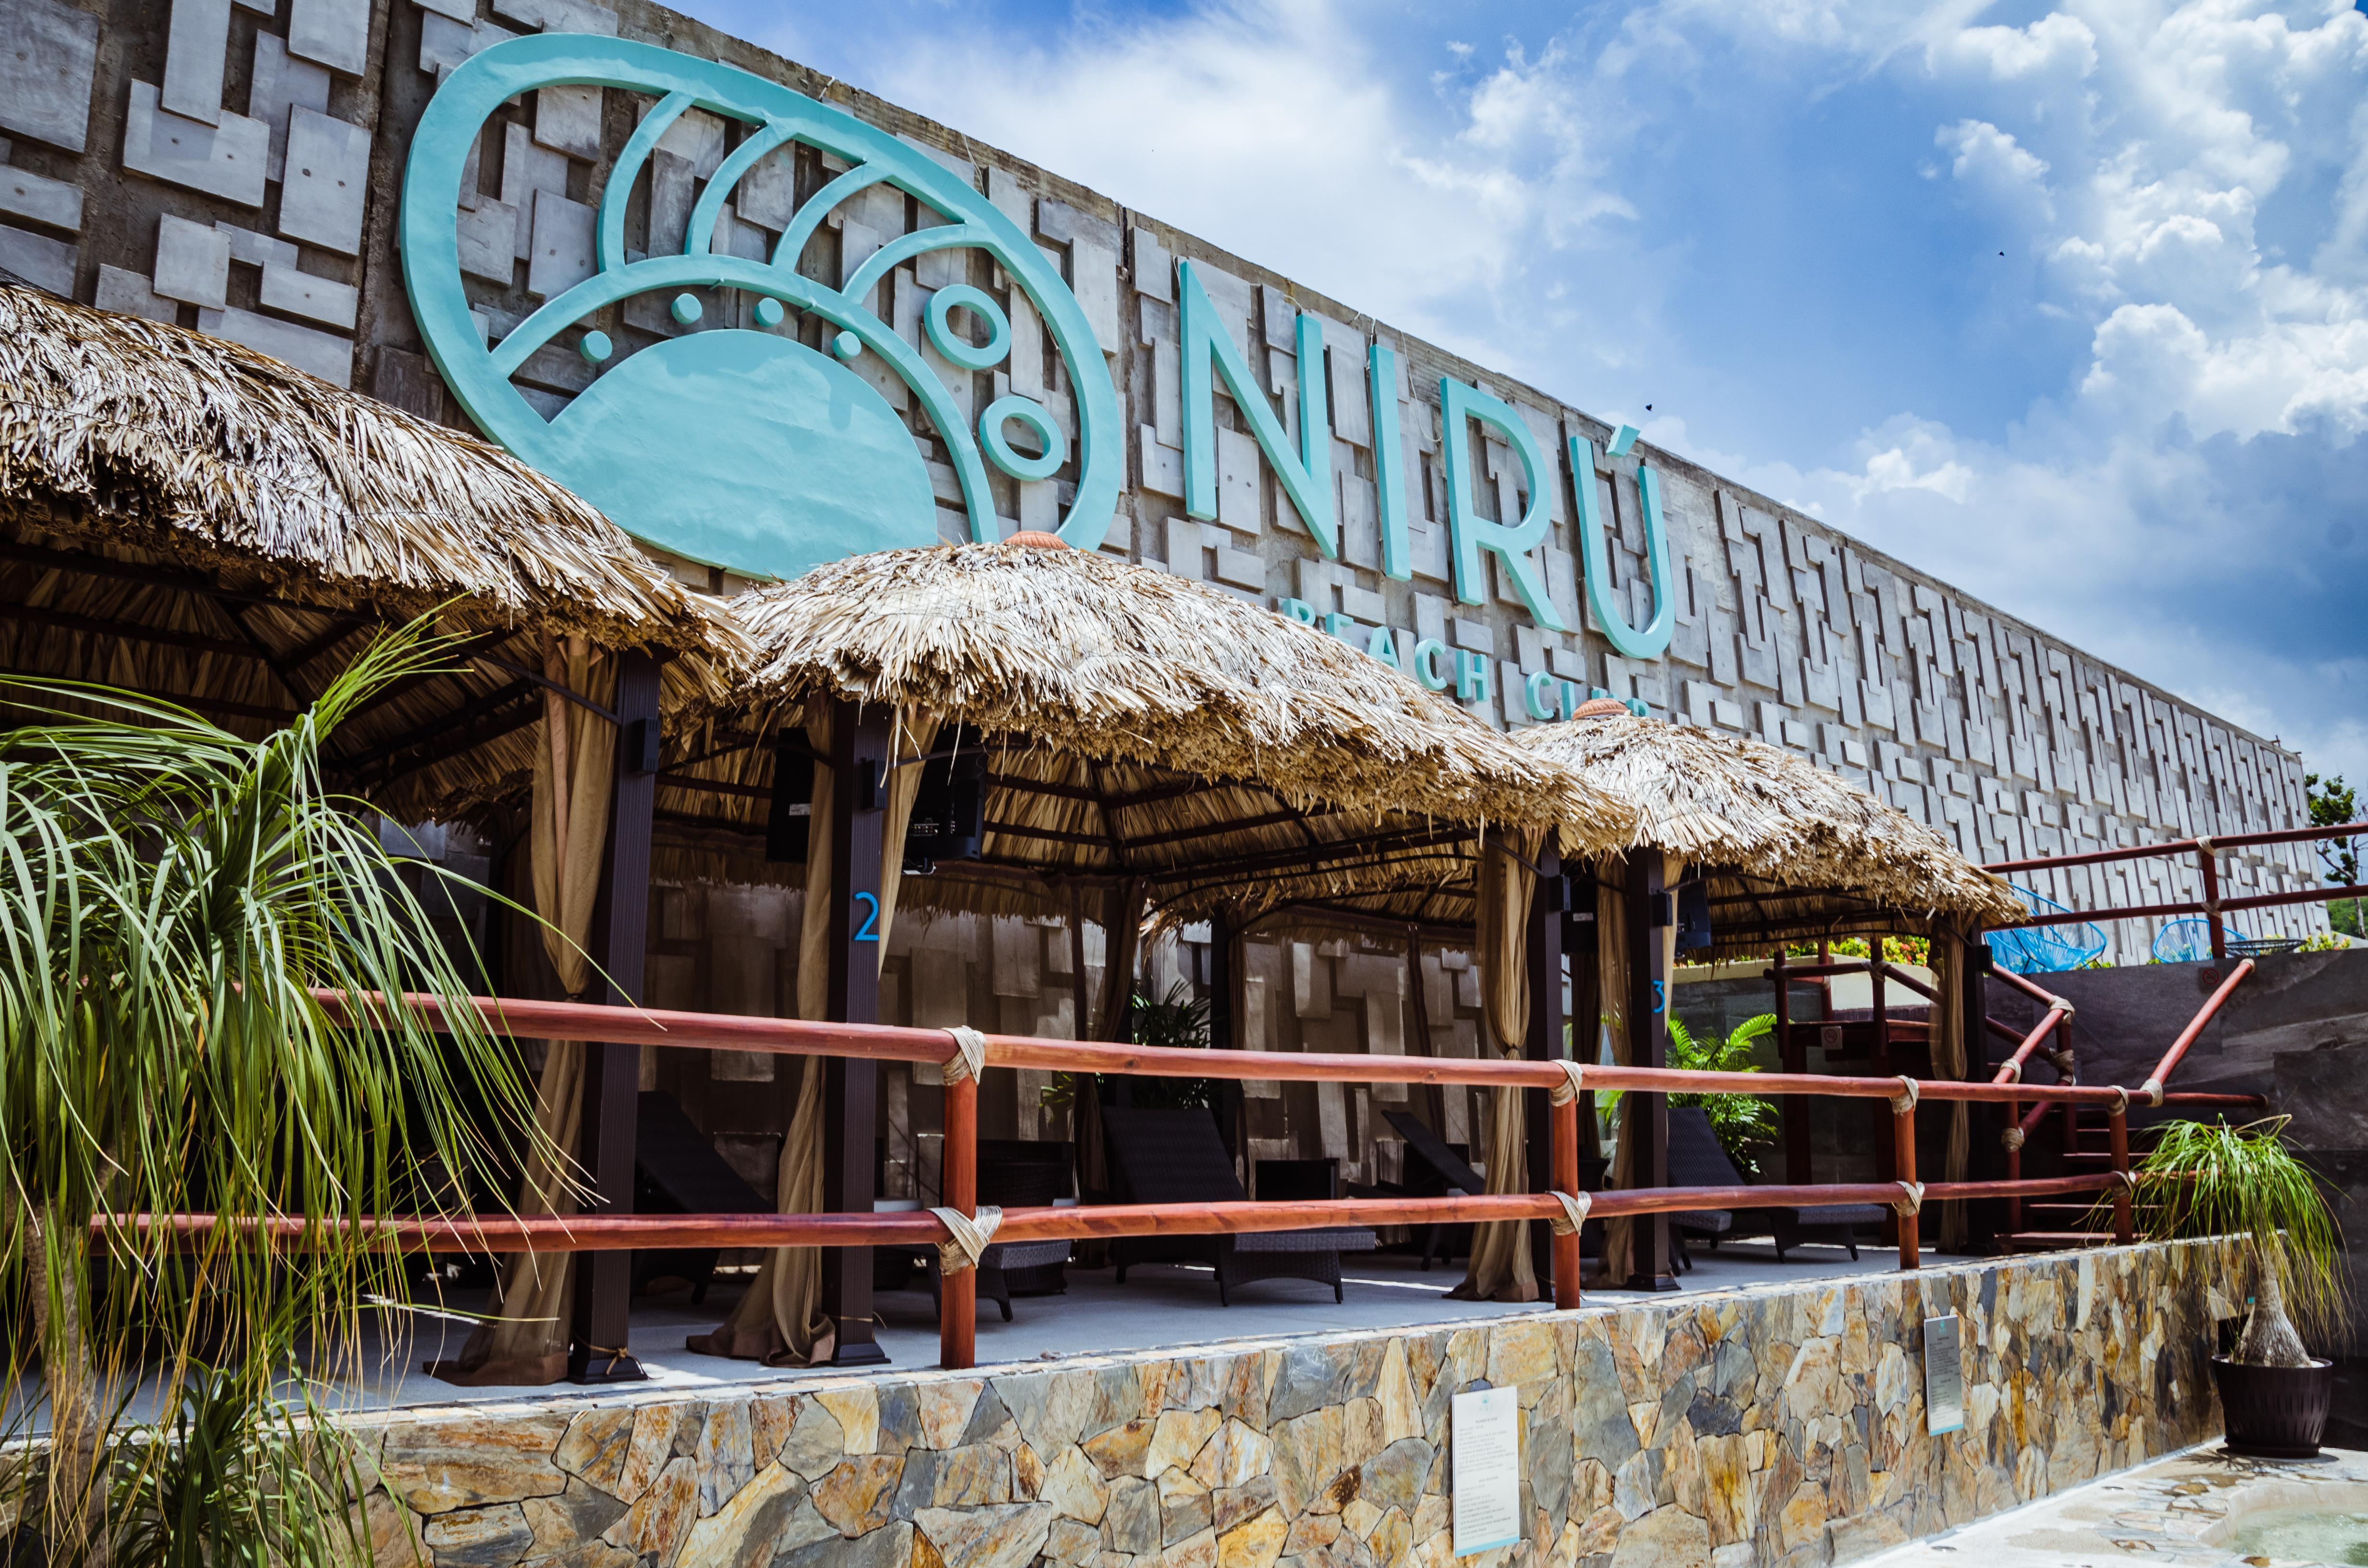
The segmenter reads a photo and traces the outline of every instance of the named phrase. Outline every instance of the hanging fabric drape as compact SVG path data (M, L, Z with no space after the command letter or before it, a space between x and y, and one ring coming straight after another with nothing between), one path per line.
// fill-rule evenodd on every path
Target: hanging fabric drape
M1601 1009L1615 1064L1631 1065L1638 1060L1629 1025L1630 980L1624 865L1614 861L1604 880L1613 884L1599 892L1597 922L1599 949L1597 971ZM1615 1288L1634 1275L1635 1220L1628 1216L1606 1219L1602 1259L1604 1282ZM1634 1187L1635 1140L1628 1136L1629 1118L1638 1100L1634 1093L1622 1093L1612 1109L1614 1156L1609 1185L1613 1190Z
M1602 982L1600 956L1590 952L1574 952L1569 963L1570 1005L1566 1028L1569 1057L1583 1063L1596 1063L1602 1033ZM1592 1091L1582 1091L1578 1108L1580 1156L1589 1160L1601 1158L1601 1142ZM1591 928L1600 942L1600 922ZM1600 889L1597 897L1598 905L1607 902Z
M1930 964L1939 999L1931 1007L1930 1030L1933 1078L1962 1081L1966 1074L1968 1047L1964 991L1964 948L1956 934L1940 930L1930 942ZM1948 1128L1943 1164L1943 1179L1952 1183L1965 1180L1970 1147L1969 1105L1954 1100L1947 1106ZM1941 1204L1936 1243L1946 1251L1962 1251L1970 1228L1965 1205L1959 1200Z
M1499 1055L1507 1060L1520 1057L1526 1040L1531 1005L1527 970L1529 916L1537 878L1531 867L1544 835L1532 828L1486 842L1478 876L1475 930L1486 1028ZM1528 1245L1528 1221L1479 1224L1474 1230L1466 1278L1449 1294L1457 1299L1519 1302L1537 1300L1538 1285ZM1513 1086L1492 1089L1486 1181L1488 1194L1508 1194L1526 1191L1525 1091Z
M1406 987L1414 1027L1412 1032L1418 1054L1429 1059L1438 1054L1433 1036L1422 967L1420 928L1409 923L1406 928ZM1451 1094L1468 1095L1468 1087L1461 1085L1433 1085L1417 1086L1425 1098L1430 1126L1443 1138L1447 1137L1446 1096Z
M598 713L547 687L535 755L529 839L533 900L545 953L567 1000L585 1001L598 979L587 951L606 845L615 771L615 726ZM467 1386L548 1384L566 1376L574 1275L572 1254L546 1252L507 1255L503 1261L491 1321L474 1329L458 1358L427 1369L444 1381ZM517 1210L521 1216L576 1213L579 1187L568 1164L578 1155L586 1056L583 1041L552 1041L537 1083L536 1121L544 1140L525 1163ZM546 645L545 678L605 708L614 701L615 662L577 636Z
M817 1365L828 1361L836 1348L836 1329L821 1308L824 1259L819 1249L785 1247L769 1250L754 1281L722 1326L707 1335L689 1336L686 1346L697 1353L763 1361L769 1365ZM808 853L796 978L798 1017L808 1021L823 1021L828 1014L834 846L831 834L836 788L835 771L829 765L835 728L832 708L818 703L804 730L815 760L809 809ZM818 1213L825 1210L825 1057L804 1056L791 1122L777 1165L777 1212ZM883 824L876 961L884 963L901 882L902 848L923 768L916 765L889 769ZM939 726L936 718L916 710L902 710L894 726L891 764L926 754Z

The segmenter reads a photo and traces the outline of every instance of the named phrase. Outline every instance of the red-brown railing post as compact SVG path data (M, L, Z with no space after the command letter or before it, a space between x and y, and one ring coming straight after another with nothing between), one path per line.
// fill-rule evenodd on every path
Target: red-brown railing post
M2112 1164L2117 1177L2113 1199L2114 1238L2118 1244L2130 1244L2135 1239L2135 1221L2133 1193L2129 1178L2131 1162L2126 1108L2118 1106L2109 1113Z
M1894 1159L1896 1179L1912 1192L1917 1183L1915 1100L1911 1092L1894 1101ZM1918 1218L1914 1203L1907 1208L1896 1210L1900 1267L1904 1271L1920 1268Z
M2014 1182L2021 1179L2021 1148L2023 1134L2021 1126L2021 1107L2019 1101L2009 1100L2005 1105L2006 1116L2002 1140L2005 1149L2006 1181ZM2022 1203L2020 1195L2009 1195L2006 1200L2008 1235L2011 1237L2022 1230Z
M2212 955L2214 965L2226 962L2227 957L2226 933L2220 911L2220 891L2215 851L2211 838L2199 835L2195 842L2202 879L2203 903L2209 931Z
M976 1214L977 1078L967 1072L957 1078L949 1074L944 1094L945 1121L940 1185L943 1204L966 1215ZM939 1295L941 1366L949 1369L964 1369L975 1365L976 1267L969 1267L941 1274Z
M1566 1103L1550 1105L1552 1180L1555 1190L1576 1196L1578 1192L1578 1098L1575 1093ZM1553 1239L1552 1263L1554 1302L1558 1310L1574 1310L1580 1306L1581 1237L1576 1228L1567 1234L1555 1234Z

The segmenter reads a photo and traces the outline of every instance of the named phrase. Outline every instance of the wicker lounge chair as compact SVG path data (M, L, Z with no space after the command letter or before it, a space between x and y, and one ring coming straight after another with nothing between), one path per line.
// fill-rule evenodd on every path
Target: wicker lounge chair
M1246 1199L1212 1115L1201 1109L1144 1109L1105 1108L1102 1112L1113 1176L1126 1202L1198 1204ZM1110 1243L1117 1280L1122 1283L1131 1265L1150 1262L1197 1262L1213 1267L1222 1303L1229 1305L1232 1287L1260 1278L1303 1278L1331 1285L1337 1303L1344 1299L1339 1256L1342 1251L1371 1251L1378 1243L1372 1231L1360 1227L1330 1228L1244 1234L1117 1238Z
M697 1128L674 1098L662 1091L643 1091L638 1098L635 1147L637 1211L643 1213L767 1213L773 1210L717 1152L712 1141ZM715 1248L635 1251L632 1271L636 1290L661 1278L681 1278L691 1282L693 1304L704 1304L718 1254Z
M1065 1194L1068 1183L1066 1163L1030 1159L982 1160L977 1169L978 1203L1006 1209L1048 1207ZM989 1244L978 1266L977 1296L996 1301L1004 1323L1012 1321L1011 1289L1012 1278L1048 1268L1056 1272L1070 1259L1070 1243L1064 1238L1046 1241ZM938 1255L932 1247L926 1256L927 1280L933 1301L939 1298L941 1285Z
M1857 1229L1881 1223L1886 1211L1879 1205L1839 1204L1793 1208L1734 1210L1687 1210L1669 1213L1669 1223L1681 1267L1692 1267L1682 1244L1687 1234L1706 1238L1713 1247L1719 1240L1765 1235L1772 1237L1780 1262L1789 1249L1807 1240L1825 1240L1845 1245L1852 1261L1858 1258ZM1668 1165L1669 1184L1674 1187L1735 1187L1748 1184L1719 1142L1703 1107L1671 1107L1668 1113Z

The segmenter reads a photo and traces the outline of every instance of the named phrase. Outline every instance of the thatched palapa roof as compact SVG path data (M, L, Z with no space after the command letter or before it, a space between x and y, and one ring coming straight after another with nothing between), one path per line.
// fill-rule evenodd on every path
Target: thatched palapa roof
M736 700L746 745L666 775L724 780L761 796L770 767L753 738L819 698L922 708L986 736L991 766L984 867L947 867L938 881L1147 879L1155 911L1175 918L1223 913L1235 919L1308 899L1442 925L1468 921L1472 861L1479 826L1560 826L1565 843L1590 854L1627 842L1634 813L1587 780L1523 752L1469 714L1341 642L1215 588L1104 555L1016 541L871 553L731 601L759 651ZM699 804L712 817L724 807L712 791ZM761 820L752 801L736 812L741 823Z
M1929 932L1937 922L1969 929L1982 922L2020 918L2023 908L2003 881L1963 859L1937 833L1869 793L1782 748L1712 731L1620 714L1588 715L1524 731L1514 739L1526 750L1570 767L1634 806L1637 817L1629 846L1671 852L1709 875L1714 941L1721 953L1764 951L1772 938L1814 939L1821 936Z
M593 507L495 447L317 380L255 351L184 329L76 305L27 288L0 284L0 665L10 670L125 685L178 700L232 726L274 722L304 703L371 631L449 604L442 626L476 634L470 653L539 672L544 638L580 634L599 646L666 651L668 696L677 702L719 697L746 646L709 600L677 583ZM364 713L339 740L351 781L393 808L420 812L468 806L515 789L526 764L524 728L541 712L536 687L511 671L483 664L412 686Z

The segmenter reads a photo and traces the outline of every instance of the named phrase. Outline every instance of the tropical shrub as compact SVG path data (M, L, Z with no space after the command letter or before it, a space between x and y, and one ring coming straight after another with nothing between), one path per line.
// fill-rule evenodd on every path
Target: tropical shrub
M273 1535L267 1555L305 1563L305 1501L276 1483L270 1433L312 1395L299 1371L333 1372L352 1354L369 1301L403 1295L401 1257L349 1223L365 1215L438 1210L438 1190L496 1190L532 1135L531 1103L511 1056L467 1006L448 1007L449 1035L402 1011L347 1021L325 1009L312 989L468 996L471 989L373 829L374 812L327 787L324 746L341 722L391 686L438 667L450 644L411 630L378 640L289 726L251 742L159 699L99 687L0 676L0 700L28 721L0 734L0 1289L28 1306L32 1334L9 1340L8 1385L40 1390L21 1420L47 1426L46 1461L18 1470L14 1511L56 1562L141 1552L142 1521L177 1511L198 1470L246 1491L244 1504L215 1488L199 1534L175 1527L176 1561L262 1562L236 1532ZM133 1392L146 1408L170 1413L161 1424L134 1419Z

